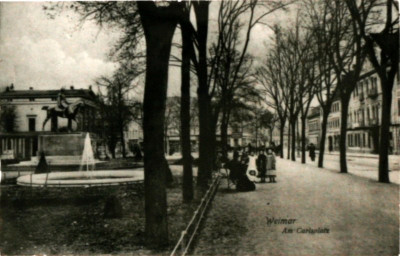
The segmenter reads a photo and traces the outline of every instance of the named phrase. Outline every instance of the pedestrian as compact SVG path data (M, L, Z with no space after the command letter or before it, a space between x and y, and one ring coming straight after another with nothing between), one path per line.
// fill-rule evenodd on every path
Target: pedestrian
M236 185L241 175L242 169L242 165L239 160L239 155L237 154L235 155L234 153L233 159L229 161L225 164L225 168L228 169L229 169L229 180ZM228 188L229 186L229 181L228 183Z
M252 147L251 143L248 143L248 150L249 154L251 154L253 150L253 145Z
M237 177L236 190L240 192L254 191L256 188L255 184L249 178L246 172L247 166L246 164L242 163L239 162L239 166L237 174L239 175Z
M266 163L267 174L268 179L269 177L269 182L272 183L276 183L276 162L274 154L271 149L268 149L267 152L266 160L267 164Z
M240 161L242 164L246 164L247 166L248 160L249 159L247 154L245 150L243 148L243 151L241 155Z
M233 159L237 159L238 161L239 157L239 153L237 149L235 149L233 153Z
M265 183L266 174L267 166L267 158L265 154L264 155L264 150L265 149L261 148L260 152L257 158L257 167L259 174L260 179L261 177L261 183Z
M219 172L222 167L222 154L223 153L219 152L218 151L217 156L215 160L215 171L218 172Z
M274 153L275 151L276 153L276 146L274 142L272 140L270 143L270 147Z
M259 181L257 167L256 162L256 158L254 154L254 152L250 152L250 156L248 158L248 164L246 173L249 179L254 182L257 181Z
M312 143L310 143L308 147L309 153L310 160L311 159L314 163L315 159L315 149L316 149L314 144Z

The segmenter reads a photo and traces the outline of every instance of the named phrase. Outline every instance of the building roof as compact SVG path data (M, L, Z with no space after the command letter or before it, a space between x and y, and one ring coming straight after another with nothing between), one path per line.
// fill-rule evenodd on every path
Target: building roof
M0 93L0 99L21 98L50 98L57 97L60 90L32 90L34 89L28 90L14 90L6 89L6 90ZM65 96L70 98L73 97L79 97L91 100L93 100L97 97L91 89L74 89L70 88L72 89L65 89L64 92Z

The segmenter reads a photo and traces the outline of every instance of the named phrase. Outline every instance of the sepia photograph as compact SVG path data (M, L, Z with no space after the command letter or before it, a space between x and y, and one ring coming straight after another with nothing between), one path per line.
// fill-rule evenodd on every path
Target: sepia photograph
M213 0L85 1L0 1L0 255L205 255L209 256L344 255L400 256L400 133L399 0Z

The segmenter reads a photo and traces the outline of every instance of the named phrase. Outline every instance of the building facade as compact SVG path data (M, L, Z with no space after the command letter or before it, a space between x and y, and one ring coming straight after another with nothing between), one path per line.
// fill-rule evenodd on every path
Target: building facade
M313 143L317 148L320 142L321 130L321 109L318 107L314 107L309 109L309 114L307 117L306 129L307 139L308 143Z
M57 97L60 90L35 90L31 88L28 90L16 90L12 84L0 93L0 109L12 108L15 116L15 124L12 130L8 130L3 127L0 133L0 153L3 158L10 158L14 159L27 160L34 156L37 156L38 146L38 137L41 135L55 133L51 131L52 123L50 119L43 127L43 123L47 116L47 111L42 108L47 107L52 107L57 105ZM96 97L91 89L76 89L72 86L69 90L65 90L64 94L69 104L78 101L84 102L85 107L80 110L76 118L76 122L72 122L72 127L74 131L87 132L91 132L95 130L96 110ZM68 123L67 119L58 117L56 123L58 132L67 132Z
M381 120L382 94L379 76L373 69L370 64L366 64L365 70L351 95L347 119L347 148L348 152L370 153L378 153L379 147L379 136ZM391 115L390 136L390 145L389 152L392 154L400 154L400 94L399 73L397 73L392 93ZM339 98L333 102L328 119L326 139L326 150L331 151L339 151L339 144L341 120L341 103ZM315 111L320 113L318 114L311 111L308 117L308 123L307 136L310 142L318 145L320 140L322 117L322 111L317 107Z

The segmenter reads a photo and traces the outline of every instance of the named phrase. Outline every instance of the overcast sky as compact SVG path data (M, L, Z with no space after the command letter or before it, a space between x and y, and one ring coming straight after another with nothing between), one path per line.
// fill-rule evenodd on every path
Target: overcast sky
M0 42L0 86L3 87L14 83L16 89L27 89L31 87L38 89L58 89L63 86L68 87L73 84L77 88L86 88L92 84L97 77L105 75L112 75L118 64L110 61L107 57L110 48L119 37L119 32L106 29L101 29L93 23L87 22L80 26L79 17L71 12L62 13L53 19L48 18L42 7L44 3L36 2L26 2L16 3L2 2L1 7ZM271 35L271 31L263 25L257 25L252 32L252 36L249 51L256 56L261 56L265 51L264 43ZM179 95L180 73L178 68L171 68L169 78L169 95ZM270 23L286 19L281 15L272 15L267 19ZM210 18L213 18L217 5L212 4Z

